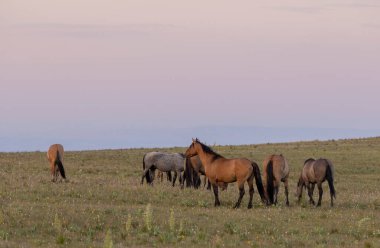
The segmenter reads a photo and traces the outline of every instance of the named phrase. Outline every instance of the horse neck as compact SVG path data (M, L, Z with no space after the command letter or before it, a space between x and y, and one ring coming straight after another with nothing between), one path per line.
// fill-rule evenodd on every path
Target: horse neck
M207 170L205 169L211 166L211 161L213 160L213 156L215 155L207 153L201 148L201 145L198 150L197 148L197 153L205 170Z

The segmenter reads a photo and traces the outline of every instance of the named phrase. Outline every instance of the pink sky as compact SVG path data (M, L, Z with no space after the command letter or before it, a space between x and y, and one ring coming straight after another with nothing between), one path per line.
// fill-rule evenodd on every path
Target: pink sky
M379 128L380 124L379 108L380 104L380 3L374 0L270 1L182 1L172 0L150 1L141 0L131 1L120 0L99 1L1 0L0 5L0 110L1 114L0 135L22 129L26 126L38 127L53 126L58 128L84 126L90 123L106 127L189 127L207 125L253 125L279 127L301 126L306 127Z

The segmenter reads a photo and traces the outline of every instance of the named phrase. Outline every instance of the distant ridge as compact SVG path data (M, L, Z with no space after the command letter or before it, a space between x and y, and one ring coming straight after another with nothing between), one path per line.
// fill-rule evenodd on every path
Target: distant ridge
M116 148L142 148L173 147L177 146L182 147L188 146L191 142L191 138L196 137L209 144L228 145L237 145L304 141L319 140L344 139L375 137L380 136L380 130L341 129L333 128L288 128L244 127L222 126L213 127L209 126L208 127L186 128L160 128L150 129L146 128L98 130L77 130L69 132L64 130L63 131L47 133L35 133L22 137L7 135L0 135L0 152L19 151L29 151L46 150L49 145L53 143L64 143L66 150L118 149Z

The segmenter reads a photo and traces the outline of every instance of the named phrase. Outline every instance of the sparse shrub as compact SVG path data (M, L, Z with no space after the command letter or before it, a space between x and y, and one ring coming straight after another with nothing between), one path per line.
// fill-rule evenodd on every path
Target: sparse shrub
M371 243L369 242L365 242L364 245L365 248L372 248L373 247Z
M132 219L131 214L128 214L127 223L126 221L125 230L127 234L129 234L131 230L132 224Z
M7 241L9 238L9 233L3 230L0 230L0 239Z
M226 233L232 234L236 234L238 232L238 228L236 224L231 222L228 222L224 224L225 229Z
M58 215L56 212L54 219L53 225L54 229L57 232L55 233L61 234L62 230L62 223L58 216Z
M152 210L150 202L149 204L147 204L144 214L145 226L146 229L149 233L152 229Z
M180 220L179 230L178 231L179 235L184 235L183 222L183 220Z
M62 245L65 243L65 239L63 235L59 234L61 235L58 235L56 239L56 243Z
M175 228L175 219L174 212L173 208L170 209L169 224L169 228L171 232L174 232Z
M113 248L112 233L110 229L108 229L108 230L105 237L104 242L104 243L103 247L106 248Z

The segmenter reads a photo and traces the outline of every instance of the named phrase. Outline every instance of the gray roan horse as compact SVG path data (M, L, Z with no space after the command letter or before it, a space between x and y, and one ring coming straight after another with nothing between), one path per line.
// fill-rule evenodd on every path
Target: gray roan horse
M184 168L185 157L183 154L177 153L152 152L151 152L144 154L143 161L143 171L141 184L143 184L144 178L145 177L148 184L152 184L154 177L154 171L157 169L163 172L174 172L173 185L174 186L178 174L180 183L182 182L182 177L181 173L183 172Z
M333 197L336 198L336 194L334 186L334 169L333 165L330 160L324 159L320 159L316 160L309 157L304 163L303 169L300 176L298 183L297 190L298 202L300 202L302 195L302 190L305 186L308 190L309 200L310 204L316 205L313 199L313 192L316 183L319 190L319 198L317 206L321 206L322 195L323 193L322 184L326 179L330 189L331 205L333 207Z

